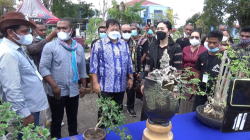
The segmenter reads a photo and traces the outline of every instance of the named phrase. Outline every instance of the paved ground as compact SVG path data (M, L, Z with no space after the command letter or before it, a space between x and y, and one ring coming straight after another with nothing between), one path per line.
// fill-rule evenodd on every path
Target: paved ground
M78 133L81 134L87 129L93 127L97 124L97 109L98 111L97 103L96 101L98 97L96 94L91 94L89 93L85 95L85 97L79 100L78 117ZM130 117L126 107L125 106L123 107L123 111L126 117L125 122L125 124L136 122L140 121L140 116L141 112L142 102L141 100L136 99L135 110L137 114L137 117ZM61 131L62 137L68 137L68 131L66 114L65 113L63 121L65 124L62 128L62 133ZM126 103L126 93L124 99L124 104Z

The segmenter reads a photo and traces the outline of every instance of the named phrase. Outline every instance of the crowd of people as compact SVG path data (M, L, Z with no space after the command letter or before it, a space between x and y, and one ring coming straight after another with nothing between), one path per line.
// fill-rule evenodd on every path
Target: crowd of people
M23 117L23 125L26 126L31 123L39 125L40 112L46 110L47 121L51 128L51 137L61 138L61 128L65 108L67 117L69 136L77 135L77 119L79 99L84 97L86 90L86 86L87 70L91 74L94 92L103 97L110 97L120 106L120 110L123 111L123 103L125 92L127 97L126 108L131 117L136 117L137 115L134 109L135 103L135 88L137 84L141 85L141 94L143 94L143 82L148 73L156 69L160 69L160 61L166 49L171 60L169 64L177 69L180 76L185 68L191 67L191 71L195 72L194 76L187 79L188 80L195 78L200 79L199 88L209 94L214 83L208 79L217 77L219 73L221 60L216 54L221 53L225 50L228 45L237 50L241 50L240 58L249 54L245 52L250 48L250 27L243 27L240 32L240 43L235 45L225 25L220 26L218 30L214 30L210 32L203 38L200 31L195 29L192 24L185 25L183 32L183 36L174 41L171 35L172 31L172 24L166 20L161 20L157 22L156 30L153 25L146 25L146 30L144 34L141 34L142 29L138 23L120 25L119 21L115 19L108 19L105 26L98 27L98 38L91 43L90 53L90 68L86 69L85 53L83 47L73 39L73 25L71 21L67 19L60 19L57 24L56 29L46 36L46 28L44 24L40 22L35 22L18 12L8 12L1 17L0 26L0 31L3 37L0 47L0 91L3 102L10 102L12 111L13 109L18 115ZM207 96L196 95L197 86L187 84L186 87L192 87L192 93L183 93L186 99L180 100L179 114L195 111L197 106L205 104L207 100ZM147 116L142 109L141 114L141 121L146 120ZM29 33L31 27L33 36ZM27 46L25 50L22 46Z

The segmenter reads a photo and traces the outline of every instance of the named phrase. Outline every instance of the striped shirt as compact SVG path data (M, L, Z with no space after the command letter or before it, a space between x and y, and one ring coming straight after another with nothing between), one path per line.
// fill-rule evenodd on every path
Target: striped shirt
M116 44L115 44L107 37L104 38L99 40L94 44L94 45L91 52L90 69L90 73L92 73L97 74L98 80L99 85L100 83L101 91L114 93L121 92L125 91L127 86L128 75L133 73L133 66L132 62L128 45L124 40L120 39L119 38Z
M24 49L6 38L5 37L0 45L1 50L0 53L0 86L1 84L0 90L2 94L2 98L3 102L10 102L12 110L17 112L17 115L25 117L29 116L32 112L38 112L44 110L48 108L48 103L45 91L44 90L42 82L36 74L37 69L33 61L24 53Z
M72 67L72 52L67 50L61 45L59 40L57 39L46 44L43 49L42 56L40 62L39 69L42 76L44 77L48 75L51 75L53 79L58 85L61 89L61 96L67 96L74 97L78 95L79 93L78 86L78 82L73 82L74 75ZM78 42L77 45L76 53L78 73L80 78L87 78L86 69L85 57L83 48ZM47 85L48 87L48 95L50 96L54 96L52 92L51 86Z

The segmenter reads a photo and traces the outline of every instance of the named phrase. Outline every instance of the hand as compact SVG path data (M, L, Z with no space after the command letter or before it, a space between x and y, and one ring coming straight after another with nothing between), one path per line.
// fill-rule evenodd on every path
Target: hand
M49 34L53 36L51 37L57 37L57 29L55 29Z
M61 96L61 89L57 84L57 87L53 88L52 89L53 94L55 98L55 99L59 100Z
M137 75L137 80L140 81L141 79L141 74L139 72Z
M144 86L145 85L141 85L141 92L143 95Z
M82 98L86 95L85 94L86 89L81 89L79 90L80 94L79 97Z
M95 93L100 94L101 93L101 89L99 83L98 82L93 84L93 89Z
M177 98L179 97L177 96L179 96L177 92L173 92L174 97Z
M34 117L31 113L28 117L22 119L23 121L23 123L24 127L28 126L28 124L36 123L35 122Z
M131 89L133 85L133 80L129 79L128 81L128 85L127 85L129 89Z

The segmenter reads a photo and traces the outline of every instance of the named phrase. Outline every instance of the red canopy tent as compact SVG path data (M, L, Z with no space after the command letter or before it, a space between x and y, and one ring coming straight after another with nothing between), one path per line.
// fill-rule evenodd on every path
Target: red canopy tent
M23 2L20 7L15 11L18 12L22 12L22 13L35 21L40 21L45 23L46 24L56 24L58 22L59 18L58 18L49 12L42 4L40 0L23 0Z

